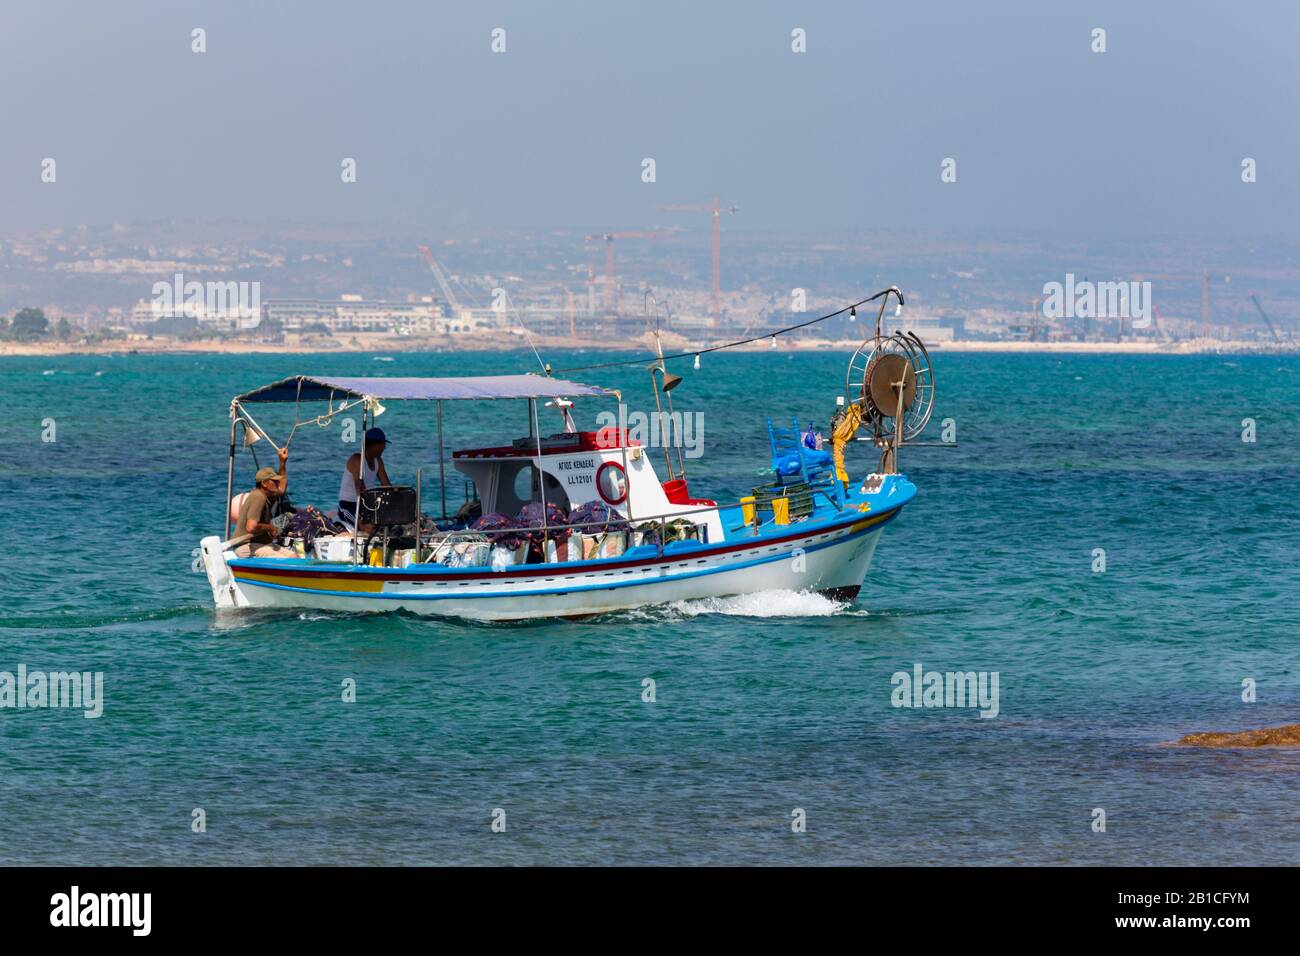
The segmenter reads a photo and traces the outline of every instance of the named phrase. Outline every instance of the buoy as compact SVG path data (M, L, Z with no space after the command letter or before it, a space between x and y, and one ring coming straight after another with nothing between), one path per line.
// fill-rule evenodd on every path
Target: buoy
M700 357L698 353L694 357L694 367L695 371L700 369Z

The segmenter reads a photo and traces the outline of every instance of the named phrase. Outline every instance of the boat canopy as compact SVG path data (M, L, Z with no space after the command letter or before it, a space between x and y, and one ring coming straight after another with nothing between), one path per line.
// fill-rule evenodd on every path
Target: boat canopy
M568 398L591 396L619 395L616 390L532 374L437 378L294 376L237 396L239 404L310 401L330 401L339 398L386 400L458 400Z

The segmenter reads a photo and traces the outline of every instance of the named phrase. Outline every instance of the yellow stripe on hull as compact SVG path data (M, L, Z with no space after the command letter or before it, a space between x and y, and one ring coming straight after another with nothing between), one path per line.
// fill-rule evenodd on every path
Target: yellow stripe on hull
M380 580L367 580L352 576L340 577L311 577L280 575L268 572L237 569L232 569L236 580L247 580L309 590L340 591L364 593L376 593L382 591L384 582Z
M873 516L852 525L850 529L851 533L856 533L877 524L893 515L889 513L885 513Z

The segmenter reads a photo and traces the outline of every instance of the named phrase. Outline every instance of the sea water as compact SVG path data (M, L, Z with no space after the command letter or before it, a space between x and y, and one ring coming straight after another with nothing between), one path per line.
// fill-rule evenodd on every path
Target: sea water
M368 355L137 355L13 358L0 361L6 412L0 422L0 670L102 675L102 713L54 706L0 709L0 863L1212 864L1300 863L1300 753L1283 750L1197 750L1170 745L1184 734L1300 721L1297 495L1300 490L1300 358L1275 357L945 354L937 349L938 401L927 439L956 438L956 447L903 449L902 466L920 491L884 533L862 595L849 605L799 591L694 601L572 622L493 625L410 616L284 611L215 616L195 548L223 520L230 397L293 373L444 375L531 371L531 354L399 354L380 366ZM827 429L848 355L767 351L669 363L686 380L672 394L676 411L703 414L703 458L687 461L691 494L733 500L768 480L767 418ZM295 503L332 507L344 459L356 446L345 417L298 427L291 444L290 487ZM389 402L383 415L390 477L409 484L422 467L425 511L441 511L436 420L431 405ZM996 716L957 706L899 706L896 674L998 674ZM501 443L528 433L524 401L445 405L447 448ZM640 366L570 373L571 378L619 387L631 410L653 409L648 373ZM324 409L287 406L253 410L275 439ZM546 356L557 368L610 361L608 352ZM875 458L864 443L849 450L855 474L872 470ZM241 449L236 490L250 486L255 461ZM464 482L448 474L448 508L463 501ZM580 399L575 412L585 426L604 405ZM562 428L554 409L542 409L544 431Z

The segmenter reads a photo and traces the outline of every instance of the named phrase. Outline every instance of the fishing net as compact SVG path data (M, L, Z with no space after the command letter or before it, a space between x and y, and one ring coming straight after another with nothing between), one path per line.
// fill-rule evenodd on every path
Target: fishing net
M548 502L543 510L542 502L534 501L524 505L516 519L520 527L529 529L528 539L535 544L539 544L547 537L558 540L568 539L569 531L565 527L570 520L561 508L554 504ZM543 513L546 519L543 523Z
M512 550L518 548L524 541L529 540L529 534L520 528L519 521L501 513L490 513L479 518L472 523L471 529L488 534L494 544Z
M631 526L619 513L600 501L592 501L580 505L571 512L567 523L586 534L596 534L629 530Z

